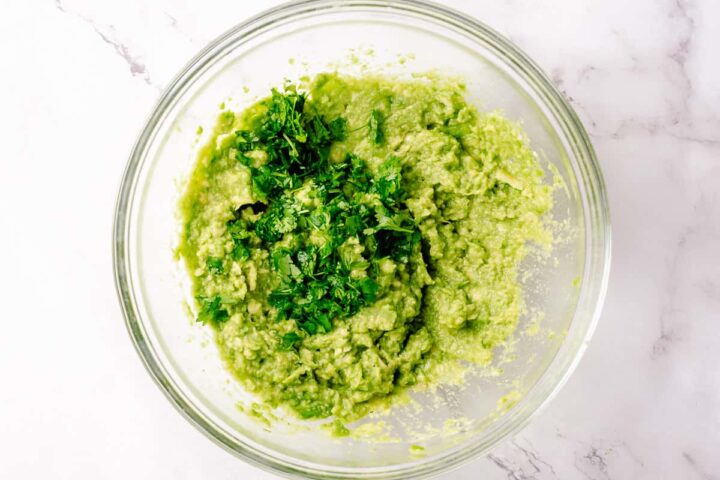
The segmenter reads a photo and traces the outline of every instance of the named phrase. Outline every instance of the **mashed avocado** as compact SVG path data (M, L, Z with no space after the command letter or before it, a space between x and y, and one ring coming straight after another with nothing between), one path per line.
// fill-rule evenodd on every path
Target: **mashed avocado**
M543 184L543 172L521 129L495 113L480 113L464 99L464 85L454 80L429 76L406 80L372 76L348 77L332 73L315 76L306 89L288 86L240 113L222 112L209 143L201 152L180 204L184 228L179 249L190 273L200 321L212 326L227 366L243 385L271 406L284 406L303 418L357 419L410 386L442 383L442 367L449 364L489 364L494 349L514 333L523 305L517 270L530 241L547 246L552 239L542 219L552 206L551 186Z

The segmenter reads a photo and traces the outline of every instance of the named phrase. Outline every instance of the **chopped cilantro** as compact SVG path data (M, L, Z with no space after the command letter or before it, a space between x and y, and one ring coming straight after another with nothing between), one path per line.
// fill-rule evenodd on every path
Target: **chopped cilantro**
M322 205L308 211L300 211L288 195L278 199L256 223L257 234L272 249L272 244L283 238L283 233L294 233L300 241L292 242L292 249L285 246L272 250L272 266L281 278L282 285L270 294L269 303L278 310L280 319L295 319L300 328L310 334L331 331L333 319L342 319L357 313L362 306L375 300L381 292L370 267L381 258L390 257L401 263L407 263L415 249L419 247L420 234L410 214L402 203L401 176L399 162L393 157L380 168L383 175L374 180L361 160L349 154L343 162L331 165L312 178ZM349 242L362 246L362 255L349 263L343 258L342 249ZM301 231L303 224L306 231L317 230L323 231L326 242L320 246L313 244L303 237ZM368 194L379 198L379 203L366 200ZM292 216L292 229L287 224L287 216Z
M306 96L291 87L282 93L275 89L264 103L265 110L252 122L252 128L236 132L237 160L250 168L253 191L262 208L252 208L253 217L242 217L238 212L227 227L233 242L232 258L238 260L249 258L252 247L270 251L270 267L278 276L279 285L268 295L268 303L277 310L279 319L293 319L300 329L310 335L332 331L334 321L354 315L366 304L379 298L383 292L376 278L378 261L386 256L405 264L419 248L420 232L404 203L401 161L396 157L390 157L380 166L377 176L373 176L363 160L350 153L341 161L329 161L330 145L347 137L348 129L346 119L339 117L328 121L315 113L312 107L306 107ZM383 125L385 118L381 111L373 110L368 123L371 138L376 145L384 142ZM299 187L310 184L319 204L303 205L293 194ZM281 347L289 350L302 339L296 332L282 336ZM247 151L264 150L267 161L259 166L253 166ZM242 218L253 218L252 223Z
M365 278L359 282L359 286L362 292L364 298L367 302L371 302L375 300L379 287L376 281L369 277Z
M284 234L292 232L297 227L298 221L294 206L290 198L285 197L271 204L267 211L258 220L255 224L255 232L260 239L266 243L275 242L281 239Z
M211 273L218 274L222 274L224 271L224 267L222 259L214 257L208 257L206 261L207 268Z
M374 109L371 113L368 123L369 134L374 144L379 145L383 143L384 139L383 126L385 119L385 117L382 111Z
M198 301L200 302L201 306L197 319L197 321L205 324L209 323L216 326L221 323L225 322L229 317L228 311L221 307L222 299L220 296L215 296L211 298L198 297Z
M250 257L250 251L248 243L251 233L247 222L241 219L228 221L227 227L233 241L234 246L231 252L231 258L234 260L244 260Z
M302 340L301 336L294 332L291 332L286 334L281 338L280 347L282 350L286 350L288 351L293 349L297 343L298 343Z
M403 196L404 192L401 187L401 173L400 158L392 156L382 164L380 168L380 177L374 183L374 190L379 196L383 203L393 205L405 199Z
M330 133L335 140L341 141L345 139L347 135L348 126L346 121L343 117L338 117L329 123L328 128L329 126Z
M243 240L236 240L232 251L231 252L231 257L235 260L247 260L250 256L250 251L249 249Z

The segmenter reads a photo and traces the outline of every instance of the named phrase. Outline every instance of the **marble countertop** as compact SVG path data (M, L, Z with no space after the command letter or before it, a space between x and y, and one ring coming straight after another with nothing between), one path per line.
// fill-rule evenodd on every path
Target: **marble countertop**
M201 3L184 0L130 0L122 2L79 0L9 0L0 19L0 50L5 66L0 84L0 128L4 146L0 162L0 247L4 260L0 282L4 327L0 342L0 479L37 478L271 479L277 477L246 465L214 445L175 412L145 372L127 336L113 286L109 238L116 190L132 142L164 85L195 52L225 29L276 2L213 0ZM481 19L513 40L541 65L568 96L589 130L605 175L613 218L614 255L608 296L597 332L580 366L559 395L530 426L488 456L480 458L443 477L447 479L720 479L720 148L720 2L713 0L510 0L503 2L457 0L445 2Z

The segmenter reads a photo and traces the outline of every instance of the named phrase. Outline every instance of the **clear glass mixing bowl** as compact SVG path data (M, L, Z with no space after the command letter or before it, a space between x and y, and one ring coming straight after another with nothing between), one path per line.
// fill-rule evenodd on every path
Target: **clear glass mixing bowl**
M114 260L116 283L130 335L149 372L179 411L210 438L245 460L285 474L314 478L412 478L444 471L491 448L526 424L564 383L586 347L597 320L606 288L610 254L610 233L607 202L602 178L590 141L572 109L535 64L508 41L478 21L436 4L416 1L366 0L313 0L283 5L244 22L211 43L169 84L134 146L120 189L114 225ZM482 110L502 109L507 117L522 123L545 168L560 173L567 188L556 191L553 217L562 233L551 260L541 263L531 256L522 268L527 312L510 343L514 348L498 352L494 367L472 376L466 387L441 389L435 397L421 392L414 397L423 408L399 407L384 419L391 434L371 441L355 438L334 439L319 429L290 428L282 421L268 428L237 409L238 401L247 404L253 400L230 376L221 363L209 328L192 322L187 313L188 285L173 250L179 227L175 209L184 177L191 169L198 144L197 126L211 127L221 102L226 101L228 108L239 109L285 79L328 69L333 64L347 73L360 73L366 68L390 72L435 70L466 77L469 97ZM374 51L359 62L341 62L353 47L358 55ZM537 312L545 314L536 333L528 326L538 319Z

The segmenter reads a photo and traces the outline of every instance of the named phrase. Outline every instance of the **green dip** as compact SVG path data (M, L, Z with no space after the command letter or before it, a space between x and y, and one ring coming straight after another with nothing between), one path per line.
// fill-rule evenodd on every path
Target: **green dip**
M272 407L282 406L304 418L334 417L344 421L356 420L411 386L441 384L448 366L489 364L494 350L514 332L524 305L517 272L531 242L548 247L552 239L543 219L552 206L552 187L543 183L544 173L520 128L496 113L480 113L464 99L465 86L456 80L428 75L406 80L376 76L348 77L332 73L318 75L304 88L290 86L240 113L222 112L209 143L202 149L181 201L183 231L179 251L190 273L200 321L211 325L227 367L247 389Z

